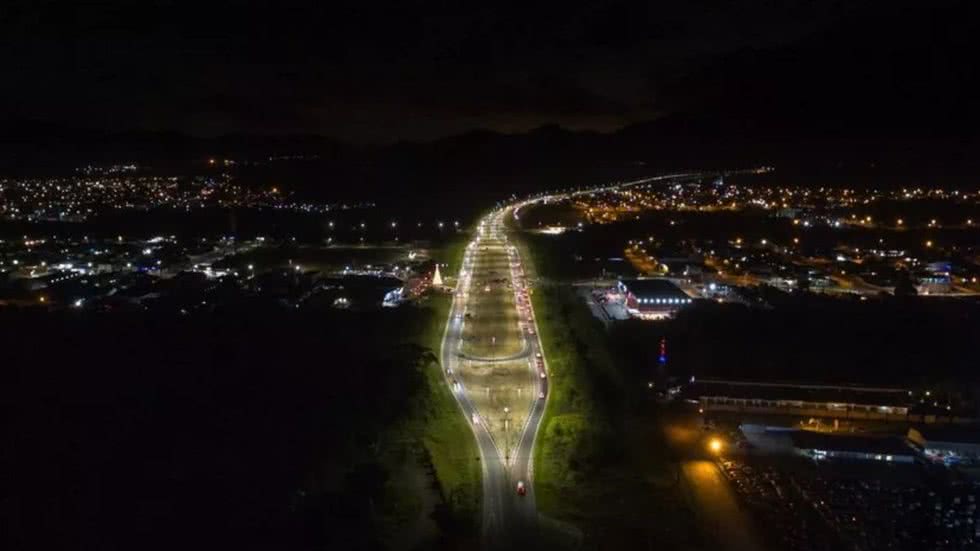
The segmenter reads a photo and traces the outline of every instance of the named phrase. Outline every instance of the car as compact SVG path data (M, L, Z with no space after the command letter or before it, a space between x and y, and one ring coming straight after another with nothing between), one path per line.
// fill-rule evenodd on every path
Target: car
M474 425L478 425L480 424L480 420L478 415L477 413L473 413L472 416L472 421Z
M538 359L542 359L543 357L541 353L540 352L536 352L535 357Z
M451 376L453 373L453 372L452 368L448 368L446 369L447 375Z
M538 398L543 400L544 398L545 400L545 393L543 390L539 392L539 394Z
M540 372L539 370L539 375L540 379L546 379L546 375L545 371L541 370Z
M522 496L526 496L527 490L525 484L523 481L518 481L517 484L516 490L518 495Z

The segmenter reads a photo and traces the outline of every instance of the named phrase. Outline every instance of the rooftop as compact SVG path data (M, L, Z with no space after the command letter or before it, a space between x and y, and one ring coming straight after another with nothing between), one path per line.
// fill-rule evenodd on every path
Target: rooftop
M626 288L630 292L639 297L681 298L689 298L687 294L685 293L672 282L666 279L622 279L621 282Z
M908 391L904 389L835 385L787 383L772 383L699 379L688 388L688 394L699 397L718 397L832 403L880 406L892 406L905 407L909 406Z
M936 442L950 442L961 443L980 444L980 427L975 425L965 426L948 426L914 426L915 430L919 432L927 441Z

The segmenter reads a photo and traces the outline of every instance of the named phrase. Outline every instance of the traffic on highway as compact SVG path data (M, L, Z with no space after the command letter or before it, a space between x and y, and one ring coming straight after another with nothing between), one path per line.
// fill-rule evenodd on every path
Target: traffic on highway
M533 447L547 399L548 389L547 366L538 337L527 275L517 247L508 240L504 223L511 210L507 208L492 212L479 223L475 237L466 248L442 345L442 356L446 379L476 438L483 467L483 539L486 548L508 548L535 535L537 524L533 477Z

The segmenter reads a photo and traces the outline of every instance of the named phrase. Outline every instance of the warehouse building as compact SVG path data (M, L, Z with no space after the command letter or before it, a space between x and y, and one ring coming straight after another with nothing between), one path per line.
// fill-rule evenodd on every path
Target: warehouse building
M618 281L618 288L625 298L626 309L632 314L639 317L656 318L667 317L680 308L691 303L692 299L672 282L666 279L623 279Z
M898 420L906 419L909 409L908 391L903 389L837 385L756 382L714 379L699 379L684 390L686 396L697 400L703 411L730 411L763 414L795 415L811 417L823 417Z

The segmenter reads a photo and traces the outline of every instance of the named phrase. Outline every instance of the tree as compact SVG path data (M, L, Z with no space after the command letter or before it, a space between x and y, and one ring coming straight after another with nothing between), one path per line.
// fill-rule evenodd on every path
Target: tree
M894 292L894 296L899 297L912 297L917 296L917 291L912 281L910 273L906 270L898 271Z

